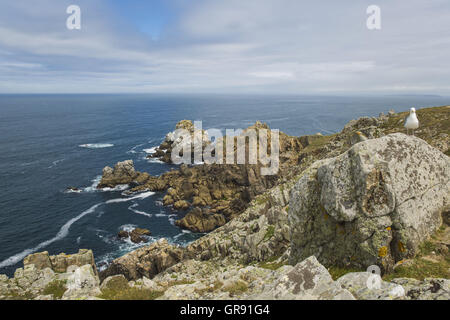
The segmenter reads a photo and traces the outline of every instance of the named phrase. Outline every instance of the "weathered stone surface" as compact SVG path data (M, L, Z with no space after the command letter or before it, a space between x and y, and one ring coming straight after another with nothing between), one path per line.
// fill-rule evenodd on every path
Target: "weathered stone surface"
M20 268L15 271L14 277L14 281L17 286L22 290L19 291L29 292L27 293L35 294L47 286L46 285L55 279L55 273L49 268L41 269L37 269L34 265L30 265L25 265L24 268Z
M108 268L100 273L100 278L103 279L113 275L123 274L128 280L136 280L143 277L152 278L157 274L169 267L181 261L185 257L185 253L184 249L174 246L169 244L166 239L160 239L160 240L149 245L138 249L112 261Z
M37 269L43 269L48 268L52 269L53 267L50 258L49 254L46 250L45 252L40 252L28 255L29 256L25 257L23 262L24 266L32 264L34 264Z
M289 192L292 187L293 183L285 183L268 191L262 196L254 200L249 208L238 217L219 228L188 245L187 250L195 255L200 259L207 260L217 257L223 258L228 257L247 263L254 261L262 262L273 258L282 256L289 247L290 239L290 235L286 207L289 201Z
M194 208L183 218L175 222L176 225L182 228L191 230L191 231L204 233L209 232L226 223L224 216L220 214L213 214L207 209Z
M349 291L359 300L384 300L405 299L405 290L401 285L387 282L382 280L380 276L376 274L365 272L358 272L354 273L349 273L343 276L336 281L341 286Z
M407 299L418 300L450 300L450 279L426 279L422 281L414 279L403 278L392 279L392 283L400 285L405 289L405 296Z
M124 288L128 287L128 280L121 274L117 275L111 276L103 280L100 287L101 290L110 289L117 290L117 288Z
M108 187L112 188L118 185L128 184L132 183L141 184L145 183L148 180L149 176L148 174L142 174L135 171L134 164L132 160L125 160L127 161L119 162L115 165L114 169L108 166L103 169L103 173L102 178L99 184L98 183L98 188L103 188Z
M129 238L132 242L137 243L148 242L148 238L145 238L151 235L151 233L149 230L141 228L135 228L131 231L129 231L123 230L119 231L118 236L120 239Z
M100 287L99 288L100 282L98 276L94 272L91 265L85 265L80 267L76 267L68 277L66 285L67 289L64 293L62 299L66 300L85 299L92 296L96 296L101 294Z
M205 147L210 144L210 140L206 131L199 128L194 128L194 123L190 120L181 120L176 124L175 128L176 130L167 134L162 144L156 149L155 153L148 156L150 158L158 158L162 161L168 163L172 163L171 154L173 149L183 150L186 148L191 150L192 160L194 160L194 146L198 146L202 152ZM177 130L184 130L190 135L190 139L184 140L182 136L177 135ZM182 153L179 154L182 156Z
M419 138L398 133L358 143L338 157L319 161L304 172L292 191L289 213L289 220L291 228L291 263L295 263L315 254L324 265L352 265L365 268L376 263L385 270L391 269L395 262L415 255L419 244L430 236L442 223L441 214L449 209L450 197L450 159Z
M38 270L48 268L52 269L53 271L61 273L66 272L67 268L72 265L81 266L88 264L91 265L95 273L97 273L94 257L92 250L80 249L77 254L67 254L63 253L53 256L49 256L49 252L40 252L28 255L24 260L24 266L33 264Z
M256 295L250 298L265 300L277 299L288 300L355 300L350 292L341 288L341 286L335 283L325 267L320 264L315 257L311 257L293 267L286 267L276 281L265 286L262 293Z

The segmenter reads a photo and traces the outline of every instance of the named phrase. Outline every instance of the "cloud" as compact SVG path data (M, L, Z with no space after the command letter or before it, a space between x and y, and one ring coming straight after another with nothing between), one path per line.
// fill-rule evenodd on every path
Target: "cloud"
M71 1L40 0L38 9L27 1L0 2L0 92L228 92L297 93L381 93L404 92L449 94L450 62L448 58L450 47L449 21L450 5L447 0L412 0L406 5L386 0L378 0L382 16L382 31L369 31L366 27L366 8L372 1L323 1L316 3L294 0L232 0L222 1L200 0L168 0L174 17L161 27L157 40L139 30L130 18L124 19L110 1L77 0L82 12L82 31L73 31L65 29L66 9Z

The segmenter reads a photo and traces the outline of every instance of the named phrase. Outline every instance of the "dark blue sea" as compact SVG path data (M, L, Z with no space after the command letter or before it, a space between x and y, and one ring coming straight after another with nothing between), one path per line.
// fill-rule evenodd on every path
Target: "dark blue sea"
M236 129L245 128L258 120L266 122L274 129L279 129L289 135L328 134L340 131L349 120L363 116L376 116L391 109L402 111L415 107L447 105L450 99L436 96L322 97L317 96L175 95L0 95L0 273L11 275L27 254L38 251L48 251L52 254L77 252L81 248L92 248L99 266L140 246L117 240L118 230L139 226L151 230L153 241L164 237L173 243L185 245L201 236L181 230L172 223L184 215L161 206L162 193L149 193L128 197L122 195L123 190L95 190L103 167L128 159L134 160L136 169L158 175L170 169L169 165L146 159L146 155L154 147L159 145L167 132L172 131L176 123L181 119L203 120L203 128ZM82 193L66 193L68 185L82 188Z

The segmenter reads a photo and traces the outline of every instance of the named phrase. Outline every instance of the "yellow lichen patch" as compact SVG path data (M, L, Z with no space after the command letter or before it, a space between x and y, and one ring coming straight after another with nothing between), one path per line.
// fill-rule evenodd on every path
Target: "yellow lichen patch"
M400 240L398 243L398 248L400 252L405 252L406 250L402 242Z
M388 252L388 248L385 246L384 246L380 248L378 253L379 257L384 257L386 256Z
M387 231L391 231L391 227L387 227L386 229Z

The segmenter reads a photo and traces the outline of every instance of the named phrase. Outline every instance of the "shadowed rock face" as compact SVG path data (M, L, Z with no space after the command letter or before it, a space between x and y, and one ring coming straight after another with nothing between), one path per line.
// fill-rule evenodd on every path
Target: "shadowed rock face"
M186 258L184 249L174 246L169 244L166 239L162 239L150 245L140 248L121 257L112 261L108 268L100 272L100 279L104 279L110 276L120 274L124 275L129 280L135 280L143 277L152 278L157 274Z
M289 217L291 229L291 264L302 260L311 255L316 255L321 263L332 265L367 267L376 263L389 271L397 261L414 256L420 243L427 239L442 223L442 213L447 211L450 203L450 159L421 139L397 133L380 138L360 142L338 157L319 161L304 172L302 177L292 190Z

